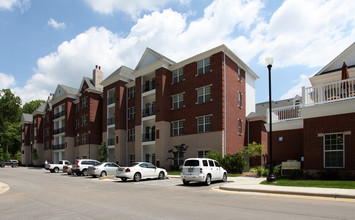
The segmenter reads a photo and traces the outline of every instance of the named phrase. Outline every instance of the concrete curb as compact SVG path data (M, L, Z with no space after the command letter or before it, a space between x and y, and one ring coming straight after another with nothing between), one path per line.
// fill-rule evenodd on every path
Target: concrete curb
M335 191L348 191L345 189L333 189L323 188L323 190L329 190L334 191L332 192L312 192L310 189L309 192L305 191L289 190L288 188L283 190L281 188L279 189L271 189L251 188L245 188L236 186L234 187L222 186L218 187L222 190L234 191L243 192L248 192L265 193L278 194L291 195L306 196L323 197L334 198L338 198L355 199L355 195L352 191L352 194L348 194L339 192L334 192ZM298 187L294 187L295 190Z
M4 183L0 182L0 194L2 194L6 192L10 189L9 185L8 185Z

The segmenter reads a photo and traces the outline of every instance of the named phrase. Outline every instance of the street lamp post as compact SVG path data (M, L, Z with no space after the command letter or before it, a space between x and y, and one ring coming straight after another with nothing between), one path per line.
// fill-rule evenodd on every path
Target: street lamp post
M268 183L272 183L276 182L276 178L273 172L272 150L272 105L271 86L271 70L273 62L273 57L267 57L265 60L268 69L269 79L269 156L269 164L270 162L269 169L269 174L267 177L267 181Z

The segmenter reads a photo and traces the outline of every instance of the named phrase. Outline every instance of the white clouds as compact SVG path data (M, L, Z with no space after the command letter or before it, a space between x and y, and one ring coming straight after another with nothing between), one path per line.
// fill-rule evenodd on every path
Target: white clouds
M106 14L111 14L116 11L118 11L123 12L128 14L134 19L135 19L144 11L156 11L165 5L165 3L169 0L143 0L145 1L137 0L128 0L130 1L122 0L99 0L101 1L93 0L85 0L85 1L92 9L93 10L99 13Z
M263 55L259 57L259 62L262 63L264 54L274 54L276 67L286 67L294 65L305 65L311 67L315 67L325 65L330 59L343 50L352 43L355 38L355 33L354 29L355 23L355 5L352 0L337 1L335 0L331 1L317 0L313 1L301 0L287 0L281 6L273 15L269 23L260 34L264 36L263 41Z
M53 28L58 30L59 29L65 29L66 25L64 22L58 23L60 22L58 22L52 18L51 17L47 23L49 26L53 27Z
M55 52L38 59L36 72L23 88L16 88L22 98L28 101L42 97L46 98L50 92L54 92L57 84L64 84L78 89L83 76L90 76L95 64L101 65L106 77L122 64L134 68L145 48L149 47L176 61L181 60L221 44L225 44L247 63L256 58L264 66L265 54L272 54L275 60L273 68L286 67L300 65L314 67L324 65L352 43L355 38L355 12L354 4L345 0L338 4L334 1L314 1L288 0L275 12L270 21L266 21L262 14L264 6L262 0L217 0L211 3L204 11L204 15L198 19L187 22L187 14L182 14L171 9L166 9L160 12L155 10L164 5L167 1L133 1L126 2L109 0L101 1L85 0L97 12L108 14L118 11L124 11L134 17L138 16L142 11L154 11L139 18L126 37L122 37L104 28L93 27L78 35L74 39L62 43ZM302 74L298 84L282 97L291 97L301 92L300 88L308 82L308 77ZM53 20L55 24L61 25Z
M10 75L3 73L0 72L0 90L3 89L9 88L14 85L15 85L15 78L11 75Z
M0 3L0 10L13 10L14 8L18 8L20 9L22 13L30 7L30 1L28 0L1 0Z
M288 92L281 96L281 99L286 99L295 97L297 95L302 96L302 89L303 85L305 87L311 86L309 79L310 76L308 76L304 74L300 75L298 80L298 84L294 86L290 89L289 88Z

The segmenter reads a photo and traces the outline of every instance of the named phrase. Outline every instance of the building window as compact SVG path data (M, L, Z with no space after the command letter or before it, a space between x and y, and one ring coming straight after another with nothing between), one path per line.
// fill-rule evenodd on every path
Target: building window
M172 122L173 128L173 136L177 136L185 134L184 133L184 120L179 120L181 121L176 121Z
M197 62L197 75L200 75L210 72L210 59L209 57L204 59L203 59Z
M80 122L79 119L76 119L76 128L77 130L80 126Z
M79 144L80 140L80 138L81 137L77 136L75 138L75 146L79 146L80 142Z
M134 141L135 139L135 129L129 129L128 132L128 141Z
M135 161L135 155L129 155L129 159L130 163L136 162Z
M86 108L87 106L87 97L83 97L85 98L82 98L82 108Z
M241 70L238 66L238 71L237 69L238 73L238 80L241 81Z
M184 102L184 93L180 93L180 94L173 95L172 97L172 101L173 105L172 108L174 109L178 109L183 108Z
M202 116L197 118L197 121L198 133L201 133L210 131L211 127L211 115L206 115L208 116Z
M46 136L50 136L49 135L50 131L49 133L49 128L46 128Z
M198 158L206 158L206 154L210 151L198 151Z
M207 102L211 101L211 87L210 85L208 86L202 87L197 89L197 99L198 104Z
M130 107L132 108L128 108L129 113L128 118L130 120L135 118L135 107Z
M324 136L324 167L327 168L343 168L344 166L344 134L342 133L338 133L336 134L328 134Z
M76 104L76 112L77 114L80 110L80 104L78 104L80 103Z
M183 80L183 67L180 68L173 71L173 83L177 83Z
M83 117L82 115L82 126L86 126L87 124L87 115L86 113Z
M128 90L128 98L131 99L135 97L135 86L131 87L129 87Z
M87 134L83 134L82 137L82 144L87 144Z
M240 119L238 119L238 135L242 135L242 120Z
M240 107L241 109L242 105L242 93L240 92L238 92L238 107Z

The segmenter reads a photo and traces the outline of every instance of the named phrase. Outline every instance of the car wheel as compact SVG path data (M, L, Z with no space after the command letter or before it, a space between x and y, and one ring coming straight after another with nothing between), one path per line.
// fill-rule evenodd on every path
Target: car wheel
M127 178L121 178L122 181L125 182L127 181Z
M51 173L54 173L54 170L50 170Z
M59 168L57 167L55 167L54 170L55 173L58 173L59 172Z
M212 175L208 174L205 181L205 185L208 186L211 184L211 176Z
M66 173L69 175L71 175L71 173Z
M102 171L100 175L100 177L106 177L107 175L108 174L104 171Z
M158 178L159 179L161 180L165 178L163 177L165 177L164 172L160 172Z
M185 185L189 185L189 181L183 180L183 184Z
M227 174L225 172L223 175L222 181L225 182L227 181Z
M134 174L134 181L138 182L139 181L141 180L141 174L137 172L137 173Z
M83 176L87 176L88 174L87 168L86 170L85 168L82 172Z

